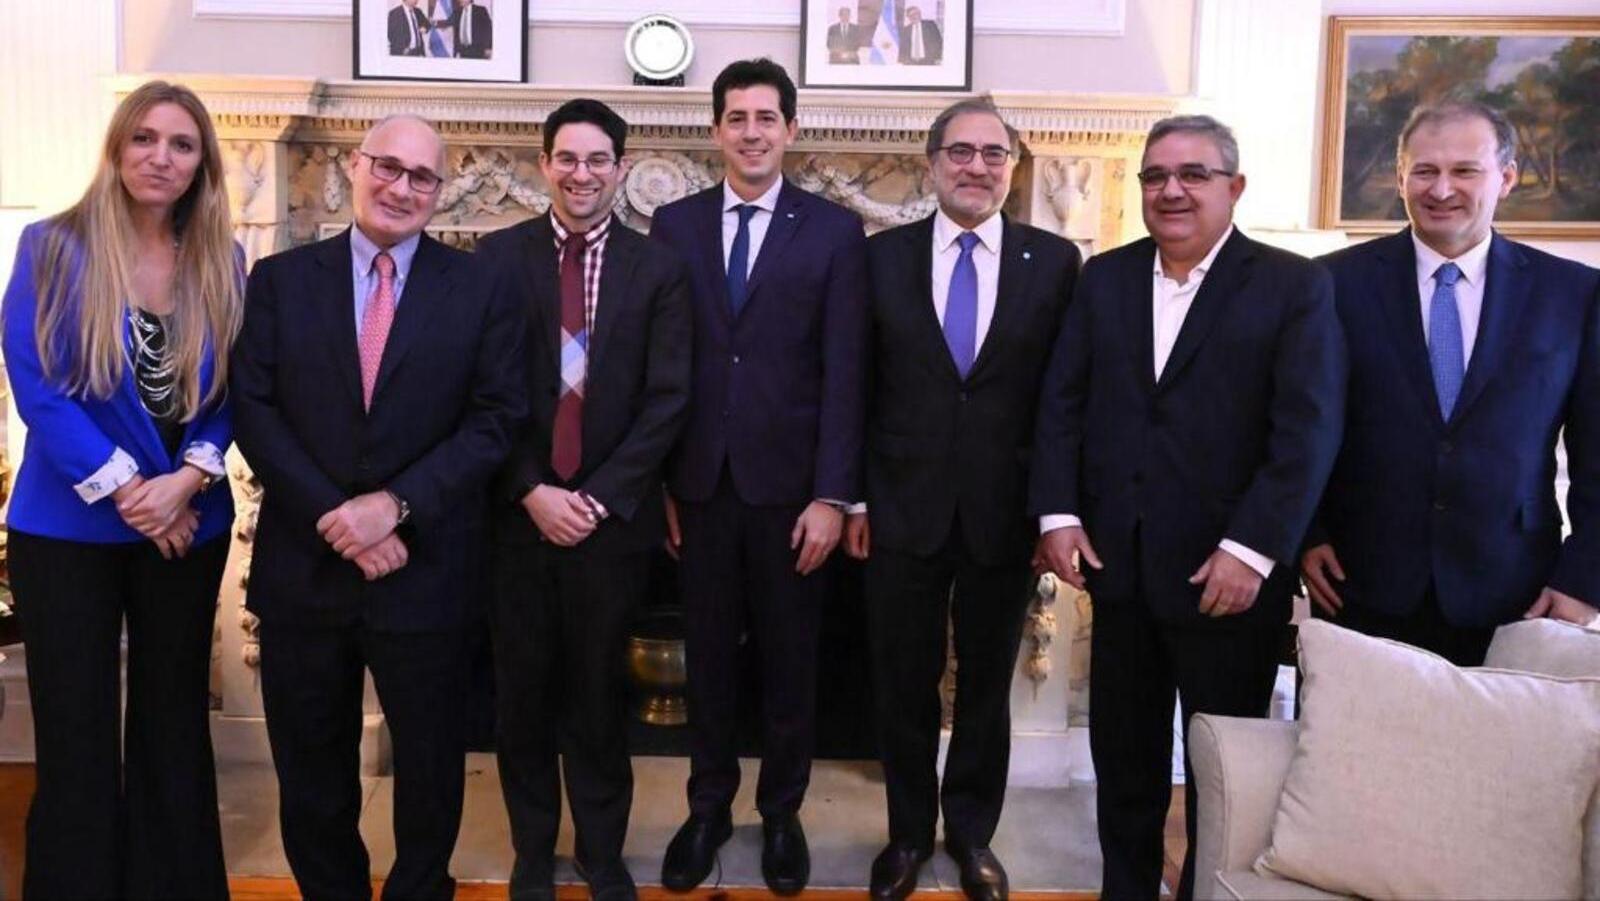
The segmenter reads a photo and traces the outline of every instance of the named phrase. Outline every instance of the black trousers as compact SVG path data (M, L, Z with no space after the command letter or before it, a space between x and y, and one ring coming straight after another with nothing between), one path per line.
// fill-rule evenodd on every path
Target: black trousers
M215 770L209 731L209 666L217 596L230 543L224 535L192 548L184 558L166 561L152 543L88 544L12 532L9 539L11 585L22 619L35 738L37 787L28 816L23 892L27 898L227 898L228 890L218 816ZM120 641L125 621L128 634L126 713L120 704Z
M1394 615L1347 603L1341 609L1338 615L1331 617L1319 607L1313 604L1313 614L1330 622L1371 636L1390 639L1431 651L1459 666L1469 667L1482 666L1496 627L1464 627L1451 624L1446 620L1438 602L1436 592L1430 587L1423 601L1413 612L1403 615Z
M1181 703L1185 738L1190 717L1196 713L1259 717L1268 714L1286 625L1231 627L1226 624L1171 625L1155 619L1141 597L1093 597L1094 618L1091 640L1091 753L1096 772L1098 827L1103 859L1103 899L1156 899L1160 891L1164 825L1171 798L1174 692ZM1193 896L1197 802L1191 766L1185 754L1187 849L1177 899Z
M979 565L966 552L958 523L942 551L927 558L874 546L865 566L865 585L876 709L887 796L890 840L931 851L941 801L947 845L971 848L988 847L997 826L1004 799L1010 752L1010 687L1034 577L1026 555L1004 565ZM941 708L939 683L946 668L948 622L957 668L952 736L941 789L936 770Z
M511 897L548 897L553 887L554 852L560 822L562 772L575 827L576 857L594 889L628 880L622 857L633 793L633 777L627 737L626 653L628 628L645 590L649 566L649 553L598 556L543 543L535 545L501 545L496 548L492 618L497 685L497 740L499 769L516 855L510 886Z
M465 766L461 724L464 635L459 631L405 633L376 631L363 625L311 626L264 621L260 631L262 692L270 744L279 784L280 822L285 853L300 890L309 901L370 898L370 861L358 829L362 800L358 766L365 668L371 671L392 741L394 781L394 832L396 858L384 884L383 897L393 899L451 898L455 887L447 869L461 822Z
M691 774L687 788L691 813L717 816L729 810L740 780L736 742L741 643L746 636L759 658L762 762L757 791L757 807L764 818L797 813L807 788L815 745L815 710L820 624L826 567L804 577L794 571L798 552L790 547L790 535L804 506L755 506L739 500L726 469L713 497L708 502L679 504L682 533L681 583L685 612L688 711L691 731Z

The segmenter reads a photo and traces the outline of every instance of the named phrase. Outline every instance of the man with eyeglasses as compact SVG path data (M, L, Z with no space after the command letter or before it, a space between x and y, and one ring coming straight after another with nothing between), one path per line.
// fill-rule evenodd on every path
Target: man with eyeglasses
M1039 408L1029 507L1041 517L1040 563L1063 579L1090 592L1095 611L1091 649L1091 753L1095 765L1104 898L1157 898L1161 885L1164 823L1171 796L1174 691L1182 705L1184 730L1194 712L1263 717L1268 710L1296 583L1295 558L1339 445L1347 363L1329 277L1318 264L1249 239L1231 223L1234 206L1245 187L1236 143L1228 127L1207 116L1177 116L1155 123L1148 137L1139 174L1143 219L1151 237L1097 256L1086 265L1048 367ZM1187 853L1176 897L1193 896L1196 803L1192 776L1186 780Z
M371 671L394 750L394 862L384 885L385 898L450 898L454 889L448 866L460 823L464 772L462 721L465 635L480 589L488 481L505 456L525 408L521 316L509 299L493 297L470 257L422 234L437 204L446 147L432 126L415 116L394 116L376 123L347 160L355 222L345 233L261 260L249 278L244 326L234 352L232 384L238 444L265 487L254 545L248 606L260 618L261 688L279 791L283 846L302 895L312 898L365 898L371 893L369 857L358 830L363 798L357 759L363 727L363 669Z
M1507 239L1492 228L1495 210L1518 182L1516 131L1503 112L1483 104L1458 102L1416 108L1399 135L1395 162L1410 228L1325 257L1352 352L1349 424L1301 567L1316 613L1349 628L1423 647L1464 666L1481 666L1497 626L1528 616L1550 616L1579 623L1600 620L1600 353L1600 272ZM1572 530L1565 538L1555 490L1557 436L1565 441L1571 483L1566 502Z
M874 692L888 806L889 842L872 864L870 890L875 899L903 899L916 888L921 865L932 853L942 803L945 850L959 866L962 888L970 899L1003 899L1009 893L1006 872L989 847L1002 810L1010 751L1009 691L1034 577L1030 560L1038 533L1026 515L1027 474L1040 381L1078 273L1080 253L1066 240L1003 215L1020 148L1018 135L986 100L962 100L941 111L929 129L926 152L939 207L929 218L874 235L867 244L871 302L865 503L852 509L846 532L846 552L863 560ZM947 665L947 624L952 624L957 675L952 736L941 787L936 768L941 715L939 684Z
M693 378L688 422L668 468L669 543L681 557L680 580L685 609L691 744L688 817L669 844L662 865L662 885L682 892L705 880L732 831L731 809L741 776L737 744L742 652L755 656L759 675L762 762L755 802L763 822L762 873L776 894L797 894L810 878L810 854L798 814L808 786L815 739L819 644L828 560L842 533L845 506L859 499L866 314L865 237L859 216L786 180L781 172L786 148L797 138L796 87L782 67L766 58L728 64L712 83L712 132L726 170L724 182L656 210L650 236L673 248L689 266L694 327Z
M562 774L576 834L576 864L595 901L628 901L637 893L622 856L633 794L623 666L629 626L647 588L651 554L665 537L661 470L687 413L690 375L690 317L687 274L676 254L624 226L613 215L614 198L625 173L626 122L602 102L580 97L558 107L545 119L539 164L551 197L550 213L484 237L476 254L501 293L525 313L529 417L518 429L512 452L494 487L492 624L497 690L497 757L516 857L509 890L516 899L554 898L554 852L560 820Z

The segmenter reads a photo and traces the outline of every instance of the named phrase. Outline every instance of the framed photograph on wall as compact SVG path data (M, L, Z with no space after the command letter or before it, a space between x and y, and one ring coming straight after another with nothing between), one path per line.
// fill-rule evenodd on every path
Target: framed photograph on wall
M354 78L447 81L523 82L527 79L528 0L352 0L353 70Z
M1513 236L1600 237L1600 59L1600 17L1331 17L1326 72L1320 212L1321 226L1360 234L1394 230L1406 219L1397 184L1395 141L1414 106L1449 99L1478 100L1504 112L1516 130L1518 177L1512 193L1498 206L1496 227Z
M803 87L965 91L972 87L973 0L802 0L800 83Z

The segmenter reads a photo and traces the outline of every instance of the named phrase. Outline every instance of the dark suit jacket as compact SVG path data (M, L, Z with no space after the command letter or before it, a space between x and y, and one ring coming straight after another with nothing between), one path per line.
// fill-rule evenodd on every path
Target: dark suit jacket
M739 497L751 505L800 505L819 498L849 501L859 499L867 309L864 234L860 217L840 206L785 182L748 284L748 299L737 320L733 317L728 299L722 245L722 184L656 210L651 236L675 249L688 264L694 315L694 373L688 422L669 468L669 488L676 497L691 501L709 500L726 464Z
M462 622L479 568L487 481L510 449L513 427L525 410L520 311L492 294L466 254L422 236L385 348L370 411L363 410L352 286L349 230L339 236L274 255L257 263L248 282L244 328L234 350L231 392L235 402L237 442L265 487L257 528L247 606L266 621L343 624L362 618L376 628L406 631L452 627ZM367 584L354 564L337 555L316 532L316 519L353 496L386 488L408 501L413 513L400 532L409 550L409 564L383 579Z
M943 547L958 512L966 547L979 563L994 564L1029 555L1037 535L1036 523L1026 517L1027 485L1040 383L1080 266L1080 254L1070 243L1050 233L1006 219L1001 244L1002 257L994 316L967 379L959 378L933 304L931 281L933 217L877 234L868 240L868 266L872 287L866 490L874 545L927 556Z
M1348 579L1338 588L1344 601L1396 615L1416 609L1431 583L1447 618L1460 626L1488 626L1516 620L1547 584L1594 605L1600 598L1600 272L1494 235L1491 245L1479 332L1451 421L1441 419L1423 332L1411 233L1404 231L1326 256L1351 354L1349 410L1344 440L1311 542L1331 541ZM1564 543L1554 490L1556 438L1564 427L1571 479L1567 507L1574 529Z
M387 28L389 51L390 55L419 56L425 55L427 33L430 23L421 8L412 8L402 5L390 10L388 15ZM417 45L414 50L410 50L411 32L404 17L409 13L416 25Z
M1152 271L1157 246L1148 238L1092 258L1086 265L1051 360L1041 398L1030 499L1032 514L1073 513L1082 518L1105 569L1088 571L1089 588L1099 602L1141 597L1163 621L1221 626L1285 621L1297 571L1296 556L1338 448L1348 364L1327 273L1312 261L1253 241L1236 229L1213 262L1182 326L1159 383L1153 377ZM1226 537L1278 561L1249 612L1212 621L1197 612L1201 588L1186 581Z
M826 39L826 47L829 52L831 61L856 60L856 52L861 45L862 26L853 23L848 25L836 23L828 27Z
M690 372L690 315L687 273L677 255L617 222L611 223L603 260L584 391L580 467L569 483L550 470L552 432L560 386L560 313L559 262L548 215L491 234L479 242L476 263L493 274L497 289L524 312L530 416L520 425L512 452L497 481L494 517L496 536L502 541L537 542L541 537L519 502L534 484L545 483L590 493L612 514L578 548L589 552L643 550L659 543L664 533L662 490L664 462L681 429L688 408Z
M933 65L942 62L943 53L942 34L936 22L924 19L915 26L907 23L901 32L899 46L899 63L906 64ZM923 59L915 61L911 59L912 47L912 36L914 28L921 28L924 53Z
M469 7L459 5L453 9L448 22L452 29L455 56L462 58L486 59L493 45L493 32L491 16L487 10L475 3ZM472 42L468 44L461 40L461 16L469 9L471 13Z

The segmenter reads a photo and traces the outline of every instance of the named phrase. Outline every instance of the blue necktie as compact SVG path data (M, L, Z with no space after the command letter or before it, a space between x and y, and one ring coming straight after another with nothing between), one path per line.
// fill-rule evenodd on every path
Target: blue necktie
M951 275L943 325L945 339L959 375L965 380L973 364L976 350L976 335L978 300L978 280L972 253L980 238L973 232L964 232L957 238L961 250Z
M1430 302L1429 317L1429 356L1441 412L1446 422L1450 419L1461 388L1465 368L1462 329L1455 293L1455 285L1462 275L1455 263L1448 262L1439 267L1435 274L1436 285Z
M735 318L739 315L747 299L748 264L750 239L749 224L752 217L759 208L752 204L743 204L735 207L739 217L738 228L730 251L726 277L731 310Z

